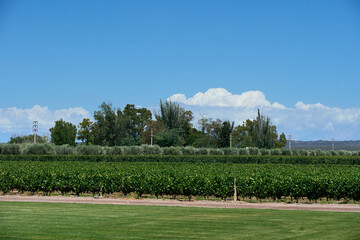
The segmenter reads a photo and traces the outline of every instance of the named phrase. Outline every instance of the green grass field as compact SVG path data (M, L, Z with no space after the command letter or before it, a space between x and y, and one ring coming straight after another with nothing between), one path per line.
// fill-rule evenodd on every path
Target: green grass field
M181 239L360 239L360 213L353 213L273 210L199 208L144 206L99 205L81 204L47 203L30 203L0 202L0 239L113 239L117 238L136 239L174 238Z

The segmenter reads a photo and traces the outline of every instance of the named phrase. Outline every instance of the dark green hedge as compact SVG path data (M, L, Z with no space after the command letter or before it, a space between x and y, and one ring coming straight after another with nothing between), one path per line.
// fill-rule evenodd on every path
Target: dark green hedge
M265 164L269 163L276 164L337 164L360 165L360 156L285 156L281 155L277 156L259 156L239 155L235 156L215 155L200 155L194 156L178 155L180 156L168 155L0 155L0 161L78 161L101 162L191 162L196 163L200 162L207 163L230 163Z

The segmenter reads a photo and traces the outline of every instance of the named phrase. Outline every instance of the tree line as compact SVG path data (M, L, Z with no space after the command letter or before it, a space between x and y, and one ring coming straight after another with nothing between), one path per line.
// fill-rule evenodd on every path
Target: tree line
M151 111L145 108L137 108L132 104L127 104L123 110L113 107L111 103L104 102L99 106L98 110L94 112L93 121L88 118L84 118L81 123L77 126L62 119L55 121L55 126L49 129L51 134L51 142L56 145L68 144L72 146L77 145L76 139L82 142L80 143L85 145L114 146L136 146L153 143L161 147L180 146L187 146L213 148L236 147L252 147L272 149L284 147L287 141L284 133L278 134L275 126L271 123L270 118L263 115L258 110L258 116L253 120L249 119L243 122L241 125L235 126L233 122L203 117L197 121L198 129L193 124L194 117L192 112L186 110L176 103L169 101L162 102L160 99L159 110L154 112L154 119ZM33 139L33 135L11 138L9 143L24 143L29 142ZM39 142L43 142L47 140L46 138L38 138Z

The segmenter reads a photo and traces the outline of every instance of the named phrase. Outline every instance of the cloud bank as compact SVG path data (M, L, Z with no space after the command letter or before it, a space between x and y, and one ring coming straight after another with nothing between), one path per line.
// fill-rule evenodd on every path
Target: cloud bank
M22 109L14 107L5 109L0 109L0 132L2 136L0 142L5 142L9 140L9 136L18 135L23 135L32 134L32 127L33 121L38 121L39 127L38 135L49 135L49 128L54 127L54 122L60 119L70 122L77 125L84 118L89 118L90 116L88 111L80 107L71 108L55 110L51 110L47 107L43 107L36 105L29 109Z
M191 97L187 97L183 94L174 94L167 99L179 103L186 109L193 111L195 118L195 124L201 116L209 117L214 119L219 118L223 120L235 121L236 124L240 124L247 119L255 119L258 107L263 114L270 117L272 121L277 127L279 132L283 132L287 135L292 135L293 140L330 140L334 138L337 140L356 140L360 139L360 108L353 108L345 109L326 106L320 103L308 104L300 101L290 108L280 103L267 100L265 94L260 91L250 91L239 94L234 94L222 88L212 88L203 93L200 92ZM49 135L49 128L53 127L56 120L62 119L77 125L84 118L91 118L90 113L83 108L79 107L55 110L51 110L47 107L36 105L30 109L12 108L0 109L0 142L7 142L14 135L23 135L32 134L32 124L35 119L39 122L39 135Z
M241 107L249 109L262 106L283 109L286 107L276 102L272 104L266 99L264 94L260 91L251 91L245 92L239 95L237 94L232 94L225 89L221 88L212 88L204 93L200 92L196 94L192 97L188 98L183 94L176 94L167 99L172 101L182 103L188 105L202 106L221 107Z
M360 108L343 109L334 107L325 106L320 103L310 104L306 104L300 101L296 103L294 107L287 107L277 102L272 103L266 99L265 94L260 91L250 91L239 94L233 94L222 88L211 88L204 93L200 92L191 97L187 97L183 94L174 94L167 99L179 103L187 109L192 110L197 119L204 115L208 117L234 121L238 124L247 119L255 119L258 107L262 113L270 117L272 121L278 128L278 132L285 132L286 135L292 135L293 139L298 140L316 140L320 139L329 140L333 138L337 140L355 140L360 139Z

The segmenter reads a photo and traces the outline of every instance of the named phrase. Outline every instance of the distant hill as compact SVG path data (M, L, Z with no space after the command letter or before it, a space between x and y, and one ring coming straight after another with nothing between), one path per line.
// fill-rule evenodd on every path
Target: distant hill
M317 141L298 141L292 140L291 145L293 150L294 149L300 149L313 150L317 149L324 150L332 150L332 142L330 141L319 140ZM356 140L352 141L335 141L334 144L334 149L337 150L352 150L350 151L356 150L360 150L360 140ZM288 148L288 144L287 142L286 148Z

